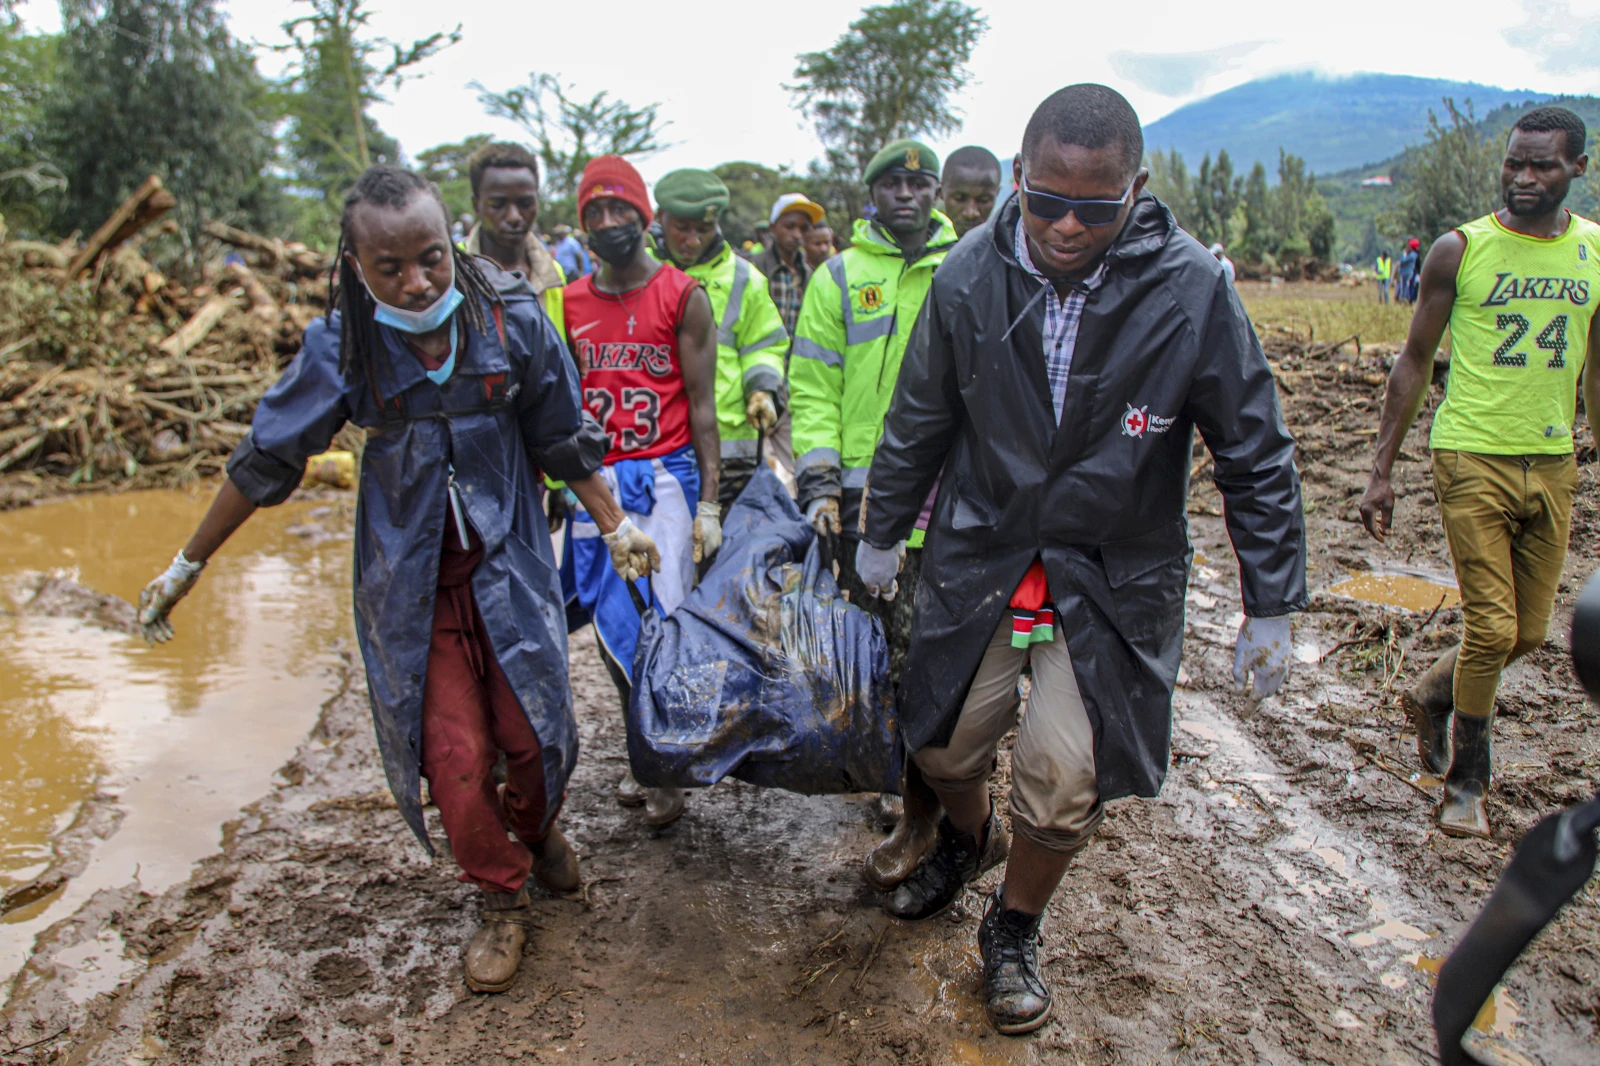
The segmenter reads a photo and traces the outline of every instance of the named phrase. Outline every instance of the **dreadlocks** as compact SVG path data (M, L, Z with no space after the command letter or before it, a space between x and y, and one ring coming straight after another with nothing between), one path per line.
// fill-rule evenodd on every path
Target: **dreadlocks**
M379 348L375 303L354 266L347 260L346 253L356 254L351 223L357 207L363 205L400 210L419 192L431 194L447 218L447 211L437 187L412 171L390 165L369 166L345 197L340 222L340 238L331 275L327 317L329 322L336 308L341 314L340 371L348 376L364 375L371 369L371 353ZM501 297L470 255L451 244L456 286L465 298L460 311L471 329L485 336L490 328L484 304L501 304Z

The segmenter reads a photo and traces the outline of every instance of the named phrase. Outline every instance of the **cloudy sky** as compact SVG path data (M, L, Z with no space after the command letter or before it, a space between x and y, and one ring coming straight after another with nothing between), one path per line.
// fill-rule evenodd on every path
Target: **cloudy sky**
M1369 71L1447 78L1552 92L1600 93L1600 0L1457 0L1447 6L1436 3L1298 5L1276 0L1217 0L1204 4L1149 0L1139 5L1040 3L1036 0L993 0L980 4L990 28L970 62L975 80L958 102L966 121L964 130L938 149L982 143L1003 157L1014 151L1031 108L1053 89L1077 81L1102 81L1124 92L1147 123L1187 102L1266 74L1311 69L1333 74ZM674 4L636 0L526 4L494 0L372 0L374 30L405 42L461 22L464 40L426 65L425 75L397 90L375 115L409 154L480 131L515 136L516 127L484 115L469 84L476 79L497 90L519 84L533 70L554 72L586 95L604 88L632 103L660 102L672 148L640 164L648 179L679 166L708 166L735 158L802 167L820 148L782 85L792 77L795 54L828 47L859 12L861 0L814 0L797 6L711 0ZM295 4L222 0L237 36L266 45L284 40L279 25ZM21 6L29 25L46 30L60 25L54 0L30 0ZM262 67L270 72L279 61L268 54Z

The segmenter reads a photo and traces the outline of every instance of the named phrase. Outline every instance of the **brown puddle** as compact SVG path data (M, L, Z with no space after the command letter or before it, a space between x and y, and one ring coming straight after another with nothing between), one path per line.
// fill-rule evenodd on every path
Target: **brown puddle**
M84 587L134 602L144 584L165 568L210 503L205 492L158 491L90 496L0 514L0 894L29 882L51 869L54 841L96 791L113 797L122 819L113 835L92 847L86 869L59 892L13 911L0 922L0 979L20 965L38 932L82 903L94 890L138 880L145 891L159 891L186 878L190 864L217 848L222 823L270 789L273 775L313 725L320 706L337 688L335 642L351 636L349 496L295 502L260 512L221 550L173 617L177 638L151 649L134 637L77 618L40 616L14 604L30 572L69 571Z
M1436 608L1457 606L1460 602L1459 591L1454 587L1421 577L1397 574L1373 574L1355 574L1328 589L1333 594L1372 603L1403 608L1407 610L1428 612Z

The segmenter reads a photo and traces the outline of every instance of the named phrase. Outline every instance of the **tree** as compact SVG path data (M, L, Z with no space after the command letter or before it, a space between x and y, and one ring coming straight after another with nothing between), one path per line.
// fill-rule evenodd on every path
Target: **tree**
M632 159L644 157L670 147L660 139L666 124L658 116L659 102L636 108L602 90L585 101L570 94L574 86L564 86L554 75L530 73L527 84L496 93L477 82L472 83L486 111L492 116L509 119L523 128L533 139L545 170L542 187L550 200L573 200L583 171L592 158L610 154Z
M869 7L827 51L800 54L790 91L815 127L826 152L828 168L837 178L858 180L874 153L897 138L952 134L961 128L960 118L951 101L972 79L966 65L988 22L976 9L956 0L898 0L886 5Z
M214 0L64 0L60 68L71 75L56 79L44 95L38 141L69 182L55 219L59 231L94 230L149 173L159 174L179 202L175 214L190 250L205 218L254 220L271 213L275 189L268 171L274 147L265 97L267 89L248 51L231 37Z
M1270 196L1265 166L1257 160L1246 179L1240 207L1245 221L1245 230L1237 251L1238 257L1251 262L1260 262L1270 251L1271 236L1270 209Z
M296 184L335 200L365 168L377 162L397 162L400 154L397 141L381 131L367 111L372 104L381 101L384 88L396 88L416 74L416 67L461 39L461 27L431 34L406 45L369 34L370 13L364 0L294 0L311 10L282 24L291 41L279 48L295 56L278 101L290 121L286 147L293 163Z
M9 231L41 235L53 212L67 179L55 165L46 160L39 136L43 126L43 102L57 75L59 36L27 34L10 0L0 0L0 208Z
M1146 188L1169 208L1178 224L1185 231L1193 233L1196 227L1196 215L1189 174L1185 160L1176 149L1172 148L1165 154L1158 152L1145 158L1145 166L1149 173Z
M1402 192L1395 209L1379 218L1378 229L1391 236L1420 235L1425 246L1433 239L1459 225L1495 210L1499 203L1498 177L1503 153L1494 139L1475 126L1470 99L1462 112L1450 98L1443 99L1448 125L1431 109L1425 144L1406 149L1396 172Z
M452 218L472 211L472 199L468 161L475 151L492 140L491 134L478 134L456 143L439 145L419 153L417 157L418 172L438 186Z
M1225 245L1229 243L1235 214L1243 198L1243 180L1234 176L1231 161L1224 148L1213 165L1209 153L1203 160L1192 187L1195 227L1191 232L1203 243L1221 242Z

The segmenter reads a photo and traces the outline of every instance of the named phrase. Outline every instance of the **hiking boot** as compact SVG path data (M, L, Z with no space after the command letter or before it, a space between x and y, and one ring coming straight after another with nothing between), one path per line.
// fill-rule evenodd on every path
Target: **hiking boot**
M1442 776L1449 767L1451 755L1450 724L1453 707L1453 677L1459 645L1442 654L1421 676L1411 689L1402 694L1401 703L1416 730L1418 754L1424 772Z
M464 959L465 981L473 991L486 993L498 993L509 989L514 981L521 957L527 930L532 920L528 910L529 896L526 887L515 893L485 892L480 926L467 945Z
M1478 719L1458 713L1453 715L1452 761L1445 777L1444 796L1436 815L1441 832L1452 836L1490 838L1491 830L1486 811L1486 799L1491 779L1493 714Z
M618 783L615 789L615 797L618 804L625 808L636 808L644 805L646 801L646 796L644 787L638 783L630 769Z
M645 822L652 828L660 829L671 825L680 818L685 808L686 790L679 788L646 788L645 793Z
M1003 887L992 895L980 925L978 937L983 964L987 1014L999 1033L1006 1035L1020 1035L1037 1029L1048 1020L1052 1005L1051 993L1041 974L1038 957L1042 916L1004 908Z
M880 828L885 831L890 831L898 825L904 813L904 803L902 797L894 794L885 792L878 795L873 803L873 810Z
M908 765L903 790L902 814L889 837L870 852L863 864L863 878L875 891L890 892L907 878L928 853L937 838L940 803L936 794L928 787L914 767Z
M551 824L544 839L528 846L533 856L532 874L538 882L552 892L564 895L575 891L582 885L578 856L567 839L557 826Z
M991 813L984 831L982 848L973 835L957 832L947 814L940 817L935 846L894 891L885 905L886 912L907 921L922 921L940 914L955 902L967 884L983 873L1004 861L1009 851L1009 836L991 806Z

